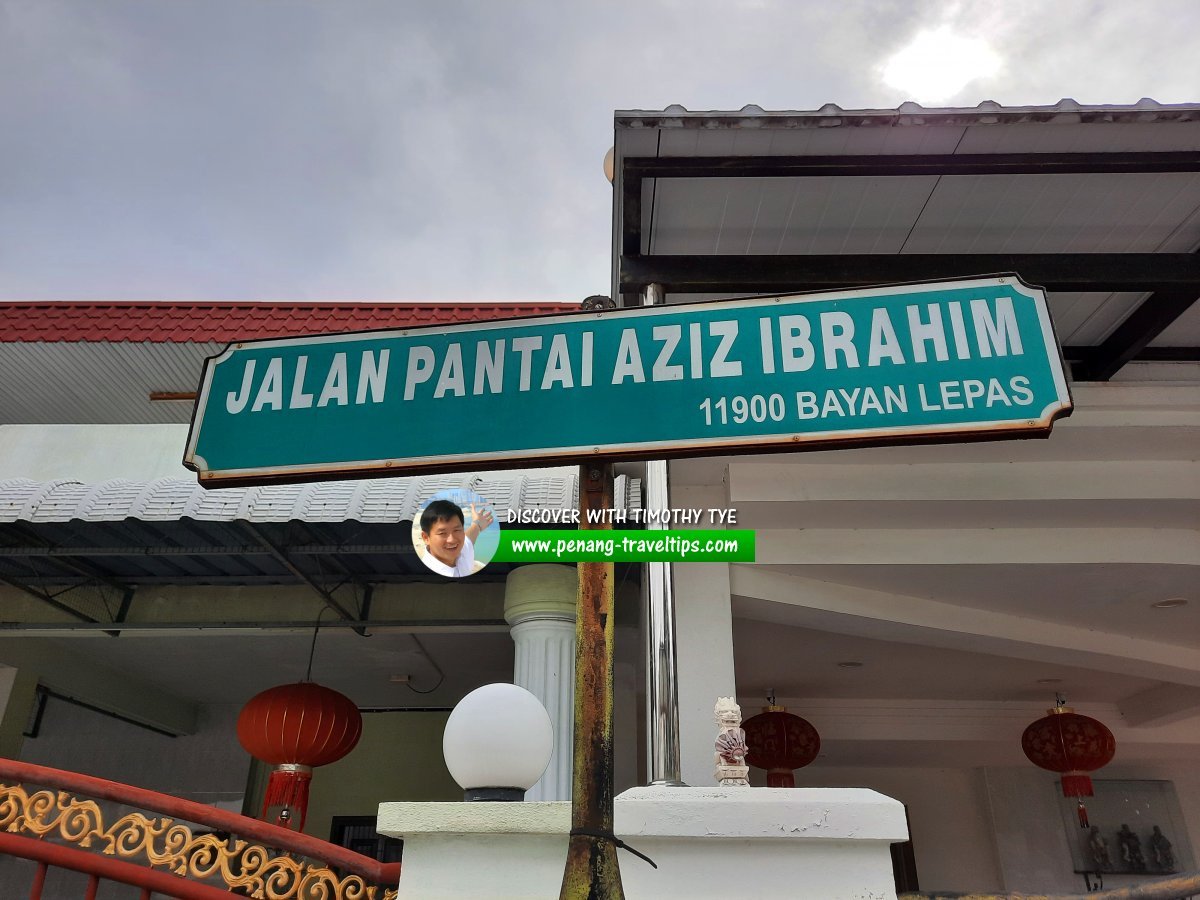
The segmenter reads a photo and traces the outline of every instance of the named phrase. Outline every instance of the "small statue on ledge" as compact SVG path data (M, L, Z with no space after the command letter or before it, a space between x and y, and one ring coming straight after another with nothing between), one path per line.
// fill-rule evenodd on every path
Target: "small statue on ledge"
M740 708L733 697L718 698L714 712L719 731L715 743L715 777L721 786L747 786L749 768L745 761L747 750L745 731L740 727L742 719Z
M1160 869L1166 871L1175 871L1175 860L1171 843L1161 831L1159 826L1155 825L1149 841L1149 845L1155 865Z
M1127 871L1141 872L1146 870L1146 865L1139 837L1129 828L1128 824L1123 824L1119 832L1117 833L1122 861L1125 865Z
M1112 866L1108 842L1101 833L1098 826L1091 826L1088 841L1089 851L1097 870L1102 872L1110 870Z

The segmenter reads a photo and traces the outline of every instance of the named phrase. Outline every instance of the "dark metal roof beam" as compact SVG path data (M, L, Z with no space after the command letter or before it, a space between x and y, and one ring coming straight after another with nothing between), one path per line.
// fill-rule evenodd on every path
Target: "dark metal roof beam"
M1200 362L1200 347L1164 346L1143 347L1133 358L1132 361L1147 362ZM1064 358L1069 361L1081 363L1091 358L1098 350L1098 346L1078 345L1066 345L1062 347Z
M0 557L21 558L103 557L240 556L275 556L275 551L262 545L235 545L231 546L159 547L151 546L116 547L0 547ZM390 554L412 552L409 544L378 544L371 545L279 545L278 551L291 555L330 555L335 554L354 555Z
M1182 362L1200 362L1200 347L1155 346L1144 348L1133 358L1137 361Z
M0 575L0 581L22 592L39 600L57 610L64 613L81 622L92 624L105 624L59 601L47 593L29 586L18 580L4 575Z
M73 585L68 590L90 583L99 583L121 592L124 597L115 622L123 619L132 600L134 588L116 581L104 574L81 562L65 559L52 559L50 563L60 569L65 569L85 578L84 582ZM34 587L28 583L28 575L22 579L0 576L1 580L41 600L45 603L75 618L89 622L97 622L97 620L58 600L45 591ZM38 543L41 550L51 549L48 545L33 536L27 529L16 523L10 523L11 530L19 537ZM119 637L119 632L109 631L110 636ZM47 583L55 583L48 576Z
M1088 292L1143 291L1200 293L1200 257L1190 253L1072 253L1068 254L856 254L834 255L624 255L620 262L620 285L623 291L637 291L649 284L659 283L667 292L792 292L893 283L922 282L1017 272L1025 282L1050 290Z
M1092 363L1097 358L1100 348L1095 346L1067 345L1062 348L1064 360L1070 365L1073 381L1095 381L1102 380L1095 377ZM1145 347L1126 362L1157 362L1190 363L1200 362L1200 347Z
M1143 301L1098 347L1094 348L1073 368L1075 379L1085 381L1107 381L1195 303L1200 296L1200 288L1187 291L1158 291Z
M1127 174L1200 171L1200 151L1172 151L1168 152L1118 152L884 155L838 156L652 157L628 157L623 162L623 178L686 177L819 177L959 175L1090 174Z
M359 617L365 620L369 618L371 602L373 594L373 587L365 582L356 575L333 554L316 556L315 560L319 569L323 560L327 562L349 582L362 591L362 598L359 604ZM316 535L313 528L307 523L299 521L292 523L311 539L316 540ZM361 636L367 636L366 628L354 629Z
M65 568L85 577L89 581L104 585L114 590L124 593L129 593L133 590L129 585L116 581L93 567L77 559L67 558L61 555L53 554L52 564Z
M309 632L313 629L312 620L255 620L122 623L122 631L139 631L143 632L189 630L243 630L248 628L271 629L284 629ZM357 620L338 620L321 622L320 629L346 628L359 632L365 624L373 629L386 628L399 628L412 630L458 628L485 628L508 629L505 619L464 619L445 618L441 619L388 619L365 622ZM113 625L106 623L70 623L2 622L0 632L47 631L84 632L109 630Z
M366 588L366 583L361 579L336 557L337 550L333 549L328 554L319 554L320 557L327 557L327 562L341 574L354 583L357 587ZM315 541L317 537L313 529L308 523L298 521L293 524L299 527L301 531L311 539ZM293 547L288 551L295 553L297 548ZM310 544L306 547L317 546L314 544ZM317 563L320 565L320 558Z
M242 586L264 585L269 586L293 586L300 582L292 573L282 572L276 575L264 574L205 574L182 577L175 575L136 575L131 580L131 584L139 587L156 586L221 586L233 585ZM26 586L51 585L66 589L85 586L88 581L81 576L56 575L52 576L28 576L21 582ZM432 581L432 579L406 571L394 571L386 572L372 571L369 576L372 584L397 584ZM507 564L493 562L482 574L476 577L481 581L487 582L493 568L498 576Z
M130 610L135 593L134 588L127 588L124 592L117 613L112 617L114 623L123 623L126 619ZM120 637L122 631L118 630L110 630L105 633L112 637Z
M316 582L308 573L296 566L287 554L251 524L247 522L240 522L242 528L265 548L274 558L305 583L322 598L325 605L346 619L357 619L357 617L347 609L328 591Z

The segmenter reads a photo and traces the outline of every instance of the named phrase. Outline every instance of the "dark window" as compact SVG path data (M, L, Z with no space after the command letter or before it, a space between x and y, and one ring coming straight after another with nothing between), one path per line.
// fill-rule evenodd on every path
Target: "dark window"
M920 890L917 875L915 856L911 837L908 841L900 843L892 843L890 847L896 891L899 894L907 892L915 892ZM906 823L908 820L908 809L905 805ZM911 835L911 824L908 831Z
M333 816L331 825L330 842L385 863L401 862L403 841L379 835L376 831L377 818L366 816Z

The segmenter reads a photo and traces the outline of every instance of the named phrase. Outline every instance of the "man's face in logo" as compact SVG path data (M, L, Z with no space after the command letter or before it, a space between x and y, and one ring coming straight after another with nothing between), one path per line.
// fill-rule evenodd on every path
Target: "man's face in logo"
M462 519L456 517L449 519L438 519L428 532L423 531L421 535L429 553L435 558L447 566L454 566L461 552L465 537L464 524Z

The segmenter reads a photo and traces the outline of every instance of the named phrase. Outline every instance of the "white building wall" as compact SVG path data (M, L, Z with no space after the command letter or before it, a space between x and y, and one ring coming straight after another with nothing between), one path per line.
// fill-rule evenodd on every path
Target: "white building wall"
M868 787L905 803L921 890L968 893L1001 892L1081 894L1085 888L1082 876L1073 872L1067 836L1059 811L1056 775L1029 766L956 768L932 767L841 767L816 764L796 773L798 787ZM1193 848L1200 833L1200 766L1185 760L1167 760L1130 766L1111 765L1094 776L1101 779L1162 779L1174 784L1189 835L1177 836L1181 843L1189 838ZM1106 875L1106 888L1145 883L1139 876Z
M52 697L47 702L37 737L26 737L20 757L22 761L100 777L240 812L251 760L237 741L235 724L239 706L200 706L196 733L174 737L161 734L102 713Z
M113 479L147 481L167 477L195 477L182 463L189 426L169 424L148 425L130 424L96 425L63 424L59 425L0 425L0 479L23 478L40 481L67 479L89 482L101 482Z
M986 788L982 769L858 767L844 767L815 765L797 772L797 785L807 787L869 787L906 805L921 890L956 892L987 892L1001 890L1002 882L987 809Z
M237 742L235 727L237 707L216 706L202 707L197 733L176 737L160 734L87 708L49 698L36 737L25 737L19 759L24 762L101 777L241 813L251 759ZM33 863L0 855L0 897L23 896L29 889L34 869ZM86 877L54 868L46 881L44 900L75 900L85 894ZM108 883L100 896L109 900L137 900L138 890ZM131 809L108 801L98 801L108 825Z
M1059 811L1059 791L1054 774L1030 766L1019 768L989 768L984 771L990 804L1003 888L1013 892L1083 892L1083 877L1073 872L1068 839ZM1194 762L1162 761L1129 766L1110 765L1092 777L1100 779L1170 780L1175 787L1188 834L1170 836L1174 844L1193 843L1200 830L1200 769ZM1145 876L1104 875L1105 888L1143 884Z

